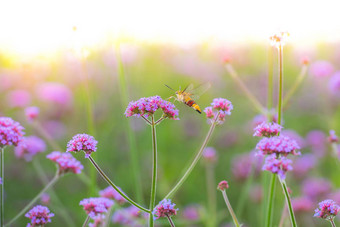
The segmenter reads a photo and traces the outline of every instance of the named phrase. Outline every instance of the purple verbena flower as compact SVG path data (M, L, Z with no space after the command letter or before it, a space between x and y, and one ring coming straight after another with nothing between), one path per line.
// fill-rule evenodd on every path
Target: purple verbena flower
M38 98L44 101L51 103L57 104L62 107L67 107L71 105L72 103L72 93L70 89L64 85L60 83L52 82L47 82L38 86L37 89Z
M295 198L292 198L292 205L294 212L307 212L311 211L314 205L313 202L310 198L306 197L299 197Z
M202 155L204 159L205 160L210 163L215 163L217 161L217 157L216 150L212 147L206 147L204 150Z
M295 140L298 145L300 148L301 149L305 147L306 145L305 139L301 136L295 131L290 129L284 129L286 130L282 130L280 134L281 136L285 136L291 138L289 139Z
M148 213L143 213L139 211L139 209L133 206L131 206L129 207L116 210L112 217L112 222L115 223L120 224L124 226L138 227L142 227L142 226L139 222L140 217L147 217L141 215L146 214Z
M258 174L261 170L263 160L263 156L261 155L256 155L254 151L249 153L243 153L239 154L234 157L233 158L231 162L231 170L235 179L239 181L242 181L248 178L252 170L255 171L255 174ZM251 167L253 166L254 168Z
M94 223L93 221L93 223L89 223L89 225L87 226L92 227L99 227L103 226L103 225L105 221L106 216L103 214L99 214L97 215L93 218Z
M300 152L296 151L300 149L299 145L297 144L295 140L288 138L290 137L283 136L279 135L281 136L277 136L268 138L264 138L260 140L256 146L256 148L262 155L273 154L280 154L286 156L289 154L296 155L300 155Z
M270 123L262 122L261 124L257 126L254 130L256 132L252 135L254 136L261 137L269 137L278 135L281 132L282 126L276 123Z
M83 168L83 165L69 153L63 153L56 151L54 151L46 156L47 158L56 163L59 167L59 173L60 175L63 174L70 172L72 172L76 174L80 174Z
M30 104L31 102L31 95L28 91L24 90L17 89L19 90L14 90L8 93L7 98L8 105L11 107L24 107Z
M42 226L50 222L51 222L51 217L55 216L54 215L53 213L50 213L50 211L47 207L39 205L33 207L29 212L25 214L25 217L31 219L31 223L28 224L27 227Z
M337 215L340 210L340 206L336 204L333 200L327 199L329 200L325 200L319 203L319 206L315 211L314 217L316 217L328 220L332 220Z
M95 137L85 134L77 134L68 142L67 147L67 152L77 152L84 151L85 153L85 158L88 158L92 152L95 152L97 148L96 146L98 142L93 138Z
M22 140L24 133L23 131L24 129L19 123L7 117L0 117L0 148L3 147L12 145L17 146L20 141Z
M333 143L337 143L339 141L337 135L336 135L334 130L330 130L329 133L330 134L328 138L329 142Z
M23 158L27 161L31 161L33 157L37 154L45 151L46 149L46 145L44 141L38 137L36 136L30 136L26 137L23 137L22 141L19 144L18 142L18 146L14 148L14 151L17 158Z
M330 92L337 97L340 97L340 71L336 72L330 79L328 85Z
M317 163L317 160L314 155L310 154L306 154L299 157L294 161L294 167L293 172L295 177L299 177L300 178L304 176L309 173L309 171L315 167Z
M38 117L40 110L39 108L35 106L33 106L25 108L25 115L28 121L31 122Z
M307 145L311 148L312 152L318 157L323 157L326 151L326 144L327 138L324 132L323 132L319 130L311 130L306 136L306 141Z
M126 202L125 198L120 195L112 186L108 186L108 187L100 191L99 190L99 195L102 197L115 200L116 201L120 204L122 204Z
M79 205L83 206L83 208L90 217L93 218L99 214L106 213L111 206L113 206L114 202L112 200L105 198L97 197L99 198L87 198L80 201Z
M229 185L227 181L223 180L224 181L219 182L217 189L221 190L222 191L223 191L229 188Z
M164 199L155 207L152 213L154 217L154 219L158 219L162 217L168 217L173 216L177 214L178 209L175 209L175 204L171 203L171 200L169 199Z
M231 102L229 100L222 98L215 98L211 104L213 109L219 111L220 113L224 113L225 115L229 115L231 114L231 110L233 110L233 106Z
M276 154L272 154L267 157L266 156L265 162L262 169L268 171L269 171L275 174L278 174L283 181L284 181L286 172L291 170L293 169L291 165L292 161L291 160L286 158L287 157L276 157Z
M326 61L317 61L313 63L312 63L310 67L310 73L314 76L319 78L331 76L330 75L333 73L334 69L333 65L330 62Z
M44 193L42 194L40 199L42 204L47 205L50 203L50 195L48 193Z
M188 206L184 208L182 214L183 212L183 217L187 220L194 221L198 220L200 217L199 210L199 206L197 205L191 205L189 206Z
M332 186L331 182L326 179L322 178L309 178L303 181L301 190L303 194L313 200L316 200L325 196L331 191L332 187Z

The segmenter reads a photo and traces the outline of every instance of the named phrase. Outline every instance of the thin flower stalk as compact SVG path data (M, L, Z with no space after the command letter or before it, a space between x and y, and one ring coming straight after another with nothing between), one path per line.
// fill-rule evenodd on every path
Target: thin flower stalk
M265 114L266 114L265 108L262 105L254 95L247 87L239 77L238 75L230 63L227 63L225 66L226 69L234 80L243 91L254 106L260 113Z
M83 224L82 227L86 227L87 226L90 219L90 215L88 215Z
M167 218L171 226L171 227L175 227L175 225L170 216L168 215L166 215Z
M278 110L278 124L281 125L282 121L282 112L283 92L283 48L281 44L278 48L279 62L279 93Z
M97 170L98 172L108 184L112 186L116 191L130 203L135 206L141 210L145 212L150 213L151 211L145 208L138 204L122 192L107 176L101 169L95 161L93 160L92 156L87 157Z
M267 87L268 85L267 92L267 109L270 110L273 108L273 48L270 46L268 49L268 76Z
M293 207L292 206L290 197L287 187L286 182L279 177L280 182L284 192L288 208L291 222L292 226L295 227L297 226L294 213L293 211Z
M172 189L164 198L164 199L168 199L173 196L182 185L188 177L198 162L202 155L202 154L210 139L216 126L220 113L218 112L213 122L212 123L207 135L193 161L182 177Z
M271 174L271 178L268 197L267 210L266 227L270 227L272 222L272 216L274 204L273 203L275 191L276 177L277 177L276 174Z
M206 163L206 181L207 189L208 207L209 213L208 226L216 226L216 191L215 184L216 186L215 178L214 167L212 163Z
M4 222L4 147L2 147L1 150L0 158L2 159L0 161L1 165L0 169L1 173L0 174L2 182L1 187L0 197L1 203L0 221L1 226L3 226Z
M151 211L154 209L155 205L156 190L157 178L157 151L156 132L156 127L154 119L154 115L151 116L151 120L152 140L153 159L152 172L152 181L150 199L150 203L149 210ZM153 222L154 222L152 213L150 213L149 218L149 226L153 226Z
M32 199L30 203L25 206L15 217L8 222L5 226L9 226L28 211L32 206L42 195L44 193L56 183L60 177L59 173L59 169L58 167L55 175L53 179L41 190L37 196Z
M330 222L332 226L332 227L336 227L335 223L333 219L331 219Z
M237 219L236 214L235 214L231 205L228 199L226 192L226 190L222 190L222 194L228 209L232 217L234 223L236 227L240 227L240 225Z

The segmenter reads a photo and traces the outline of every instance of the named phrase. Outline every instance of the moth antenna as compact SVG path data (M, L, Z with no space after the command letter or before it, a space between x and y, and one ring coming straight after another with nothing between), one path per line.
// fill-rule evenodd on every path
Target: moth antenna
M169 86L165 84L164 83L165 86L174 91L176 90L173 89Z

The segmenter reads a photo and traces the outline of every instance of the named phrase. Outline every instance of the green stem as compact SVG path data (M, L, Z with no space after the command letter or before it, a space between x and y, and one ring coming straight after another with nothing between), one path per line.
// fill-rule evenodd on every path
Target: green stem
M212 123L207 135L193 161L182 177L173 188L165 197L164 199L168 199L173 196L174 193L178 190L188 177L198 162L199 160L202 155L204 149L209 141L216 126L216 123L219 116L219 113L218 113L215 119Z
M135 206L141 210L145 212L150 213L151 211L141 206L135 202L127 196L113 183L101 169L98 165L93 159L90 155L89 158L89 159L94 166L107 183L113 187L117 192L131 204Z
M229 201L226 193L226 190L223 190L222 193L224 199L228 209L232 217L234 223L236 227L240 227L240 225L235 214Z
M82 227L86 227L90 219L90 216L88 215L83 224Z
M153 157L152 176L152 182L150 200L150 205L149 210L152 211L153 211L155 204L156 191L157 175L157 152L156 133L156 128L153 114L151 118L152 140ZM154 222L152 213L150 213L149 218L149 226L152 227Z
M1 226L3 226L4 222L4 147L1 148L1 153L0 157L1 159L0 161L1 165L0 169L1 173L0 174L2 182L1 185L1 189L0 196L1 204L0 221Z
M9 226L25 213L41 196L44 192L45 192L55 184L59 178L60 177L58 173L59 171L59 169L57 169L56 175L54 177L39 193L37 196L32 199L30 203L25 206L13 219L8 222L5 226Z
M334 219L331 219L330 222L332 226L332 227L336 227L335 222L334 224Z
M280 124L281 126L282 118L282 110L283 92L283 49L282 45L279 45L278 49L279 61L279 92L278 109L278 124Z
M288 207L291 223L293 227L297 227L296 221L293 209L291 202L290 196L287 188L286 182L279 177L279 179L283 189Z
M170 216L166 215L169 222L171 226L171 227L175 227L175 225Z
M267 206L267 210L266 225L264 226L268 227L271 227L273 212L273 208L274 204L273 204L275 188L276 180L276 174L272 174L271 179L269 191L269 196Z
M136 141L134 131L133 133L131 125L131 121L132 120L128 119L127 124L127 128L128 140L130 151L130 159L131 163L130 163L133 174L134 181L135 187L136 197L139 202L143 202L143 197L142 182L140 174L140 166L138 161L139 159L137 149ZM117 44L116 49L116 56L118 64L118 78L120 90L121 100L122 105L125 107L128 103L128 94L125 76L124 66L121 57L119 44Z
M206 177L207 191L208 205L209 213L208 224L213 227L216 226L216 186L215 188L216 183L215 179L214 168L213 164L209 163L207 163L206 168Z
M239 77L235 70L233 68L231 64L227 63L225 66L226 69L234 80L239 86L246 95L251 102L258 111L263 114L266 114L265 109L257 99L247 87Z
M307 74L307 69L309 68L305 65L303 65L303 66L300 73L295 81L295 82L288 92L287 93L283 101L282 108L284 109L285 107L288 103L299 87L305 78Z

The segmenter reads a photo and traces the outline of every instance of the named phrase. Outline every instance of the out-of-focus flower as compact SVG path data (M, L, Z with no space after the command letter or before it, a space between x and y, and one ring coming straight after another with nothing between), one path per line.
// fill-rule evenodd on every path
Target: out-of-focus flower
M37 154L45 151L46 149L46 145L44 141L38 137L36 136L29 136L27 137L23 137L23 139L14 150L15 154L17 158L23 158L27 161L31 161L33 157Z
M91 153L96 151L97 147L96 146L98 142L93 138L95 137L85 134L77 134L68 142L67 147L67 152L77 152L84 151L85 153L85 158L88 158L91 154Z
M282 31L280 32L279 32L275 34L268 39L270 39L270 43L273 47L274 46L278 48L281 47L285 45L290 34L287 32Z
M263 137L269 137L278 135L279 132L280 134L282 127L282 126L276 123L270 123L262 122L261 124L257 126L254 130L256 132L252 135L254 136Z
M265 162L262 169L268 171L269 171L275 174L278 174L282 180L284 180L286 176L286 172L289 171L291 171L293 169L291 165L292 161L291 160L286 158L287 157L276 157L276 154L272 154L267 157L266 156Z
M97 215L93 218L94 223L93 221L93 223L89 223L89 225L87 226L92 227L101 227L105 221L106 216L102 214L99 214Z
M333 199L337 204L340 204L340 189L337 190L337 191L330 193L328 197Z
M174 120L178 120L178 111L175 106L171 102L163 100L160 96L151 96L153 97L144 98L138 99L140 100L130 102L125 112L125 116L128 117L134 116L138 117L143 116L149 117L149 116L154 114L160 108L163 112L163 117L166 118Z
M339 71L335 73L330 79L328 83L328 85L330 92L334 95L338 97L340 97L340 71Z
M22 140L24 133L23 131L24 129L19 123L7 117L0 117L0 148L3 147L12 145L17 146L20 141Z
M29 107L25 108L25 115L28 121L31 122L38 117L40 111L38 107L34 106Z
M294 212L310 212L313 208L314 205L312 200L310 198L306 197L299 197L295 198L292 198L292 204Z
M54 215L54 214L50 212L50 211L47 207L39 205L38 205L34 207L29 211L29 212L25 214L25 217L31 219L31 223L28 224L27 227L42 226L43 226L48 223L51 222L51 217L55 216Z
M221 191L223 191L229 188L229 185L227 181L223 180L224 181L219 182L217 189Z
M332 220L337 215L340 210L340 206L337 205L334 201L329 199L330 200L325 200L319 203L319 206L315 211L314 217L316 217L328 220Z
M25 90L14 90L9 93L8 92L7 98L7 102L10 107L23 107L28 106L31 102L31 96L29 92Z
M310 154L305 154L300 157L297 158L294 162L294 167L293 172L295 177L299 177L300 178L306 175L311 169L315 168L315 166L317 162L317 160L314 155Z
M47 193L43 193L41 196L40 201L41 199L41 203L45 205L49 205L50 201L50 195Z
M59 139L63 137L65 134L66 130L65 126L61 121L51 120L43 123L43 125L44 129L48 132L51 137L55 139Z
M297 144L299 145L300 149L304 148L306 145L306 143L303 137L299 135L296 131L289 129L285 129L287 130L282 130L282 133L281 131L280 135L288 137L296 141Z
M329 193L330 193L332 187L331 183L327 180L322 178L308 178L310 179L306 179L302 184L302 193L306 196L312 199L312 200L316 200L323 197Z
M316 61L310 65L310 73L314 76L320 78L329 76L333 73L334 69L333 65L329 62L327 61L323 61L319 60L321 61Z
M249 192L249 198L255 203L260 203L262 201L263 197L263 190L262 186L258 185L256 185L252 187Z
M154 219L158 219L162 217L168 217L173 216L177 214L178 209L175 209L175 204L171 203L171 200L169 199L164 199L155 207L152 213L154 217Z
M106 198L102 198L101 197L97 198L87 198L80 201L79 205L83 206L83 208L90 217L93 218L99 214L106 213L111 206L113 206L114 202L111 200Z
M256 172L254 173L257 174L261 171L261 167L263 160L263 156L257 155L256 156L255 152L252 152L248 153L240 154L234 157L231 162L231 170L236 180L241 181L242 181L248 178L251 173L252 170Z
M126 202L126 201L112 186L108 186L108 187L100 191L99 190L99 195L102 197L115 200L116 201L120 204L122 204Z
M267 115L263 114L256 115L253 119L252 122L252 128L254 128L258 126L260 124L264 122L270 122L277 123L278 117L278 115L274 109L271 109Z
M72 101L72 93L70 89L64 85L60 83L52 82L47 82L38 86L37 91L37 95L40 100L57 104L62 107L67 107L71 105Z
M209 162L210 163L215 163L217 161L217 157L216 150L212 147L206 147L203 152L203 155L202 155L205 161Z
M187 220L189 220L194 221L199 220L200 217L199 212L199 206L197 205L189 205L184 208L182 213L184 218Z
M115 223L119 224L123 226L136 227L140 227L144 226L140 223L142 217L143 218L148 216L141 216L148 213L143 213L139 211L139 209L133 206L130 206L130 207L119 209L115 211L112 217L112 222Z
M312 152L318 157L323 157L326 151L326 144L327 138L324 132L323 132L319 130L313 130L308 133L306 137L306 141L307 145L311 148Z
M297 151L300 149L300 148L296 141L288 137L279 135L281 136L272 137L268 138L264 138L259 141L256 147L257 151L258 149L261 155L274 154L280 154L286 156L289 154L295 155L299 155L301 153Z
M47 158L56 163L59 167L59 174L61 175L70 172L72 172L76 174L80 174L83 168L83 165L69 153L62 153L58 151L54 151L46 156Z
M2 183L2 178L0 176L0 185L2 185L3 181Z
M309 65L310 61L309 57L305 56L303 58L302 56L301 63L304 65Z
M336 135L334 130L330 130L329 133L330 134L328 138L329 142L333 143L337 143L339 141L337 135Z

